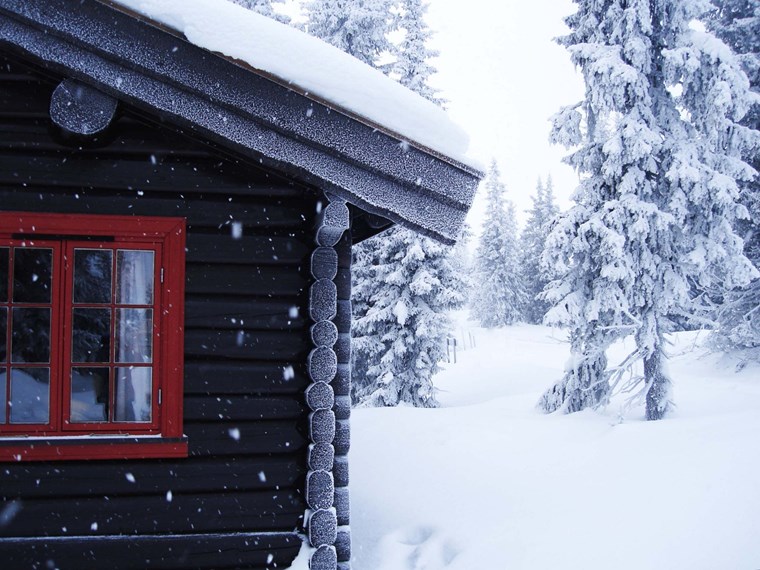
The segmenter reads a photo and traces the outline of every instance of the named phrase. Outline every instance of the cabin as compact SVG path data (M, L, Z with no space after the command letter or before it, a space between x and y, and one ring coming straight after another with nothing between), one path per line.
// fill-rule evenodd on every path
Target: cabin
M212 14L198 1L141 3L136 0L0 0L0 515L0 558L4 569L286 568L349 569L351 556L349 492L351 245L397 223L449 244L455 241L481 174L466 154L466 138L438 108L324 43L231 4L216 2ZM182 4L182 18L170 8Z

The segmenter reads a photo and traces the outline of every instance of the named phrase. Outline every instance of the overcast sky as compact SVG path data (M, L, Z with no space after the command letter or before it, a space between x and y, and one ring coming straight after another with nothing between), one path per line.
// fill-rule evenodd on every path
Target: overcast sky
M525 219L524 211L531 206L530 196L534 193L537 179L552 174L556 193L563 208L570 204L567 199L579 180L573 170L561 162L567 150L548 144L549 118L562 106L581 100L584 82L570 61L568 52L551 40L568 32L562 18L576 11L571 0L543 0L536 2L521 0L431 0L428 15L429 27L437 32L432 43L442 53L434 63L439 71L432 81L449 101L448 110L453 119L468 130L472 138L471 146L482 162L487 163L494 157L498 162L510 197L516 204L520 221ZM477 227L484 214L483 198L477 200L470 217L471 224Z

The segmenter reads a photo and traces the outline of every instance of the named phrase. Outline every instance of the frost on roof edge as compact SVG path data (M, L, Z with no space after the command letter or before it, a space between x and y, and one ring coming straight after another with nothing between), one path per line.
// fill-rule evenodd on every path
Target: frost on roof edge
M210 3L203 0L100 0L116 7L136 12L160 27L169 28L184 35L190 43L207 50L218 53L308 97L341 111L371 127L376 128L477 175L483 170L482 163L468 154L469 138L465 131L453 122L441 108L353 57L330 45L301 31L231 3L220 1ZM268 49L277 44L278 50Z

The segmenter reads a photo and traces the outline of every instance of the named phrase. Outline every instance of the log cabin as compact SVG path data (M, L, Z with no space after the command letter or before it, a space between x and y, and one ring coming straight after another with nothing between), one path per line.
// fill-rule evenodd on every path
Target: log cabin
M349 569L351 556L348 458L350 402L351 245L397 223L446 243L455 242L481 173L460 148L444 142L461 136L432 105L320 41L235 6L221 3L205 26L222 25L264 40L262 60L197 37L170 20L120 2L93 0L0 0L0 502L0 557L3 569L289 568L297 559L315 570ZM330 66L350 70L372 96L381 96L395 111L378 111L329 73ZM273 42L286 42L295 54L288 52L273 63L266 58L281 48ZM328 70L311 85L308 74Z

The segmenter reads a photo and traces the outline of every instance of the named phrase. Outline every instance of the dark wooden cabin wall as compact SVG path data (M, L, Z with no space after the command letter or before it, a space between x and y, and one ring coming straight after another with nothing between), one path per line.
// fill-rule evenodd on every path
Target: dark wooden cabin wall
M0 209L47 212L184 216L188 223L185 323L185 432L189 438L190 458L178 460L63 462L0 464L0 493L6 505L16 500L13 519L0 526L0 537L87 537L101 535L151 535L135 542L114 542L106 552L152 559L156 567L173 567L176 552L185 552L184 565L192 568L208 551L204 533L293 532L301 527L305 504L302 494L305 473L306 417L303 392L308 383L304 364L311 347L306 306L317 194L232 158L123 109L105 147L77 149L64 145L51 128L47 109L55 84L11 59L0 60ZM215 559L214 567L287 567L301 544L291 535L273 535L265 545L239 539ZM96 568L86 545L51 538L45 549L49 558L74 556L83 567ZM0 547L4 567L24 567L41 549L20 542ZM177 537L168 550L162 535L183 534L187 540ZM242 223L243 237L233 239L233 223ZM260 555L263 548L273 557Z

